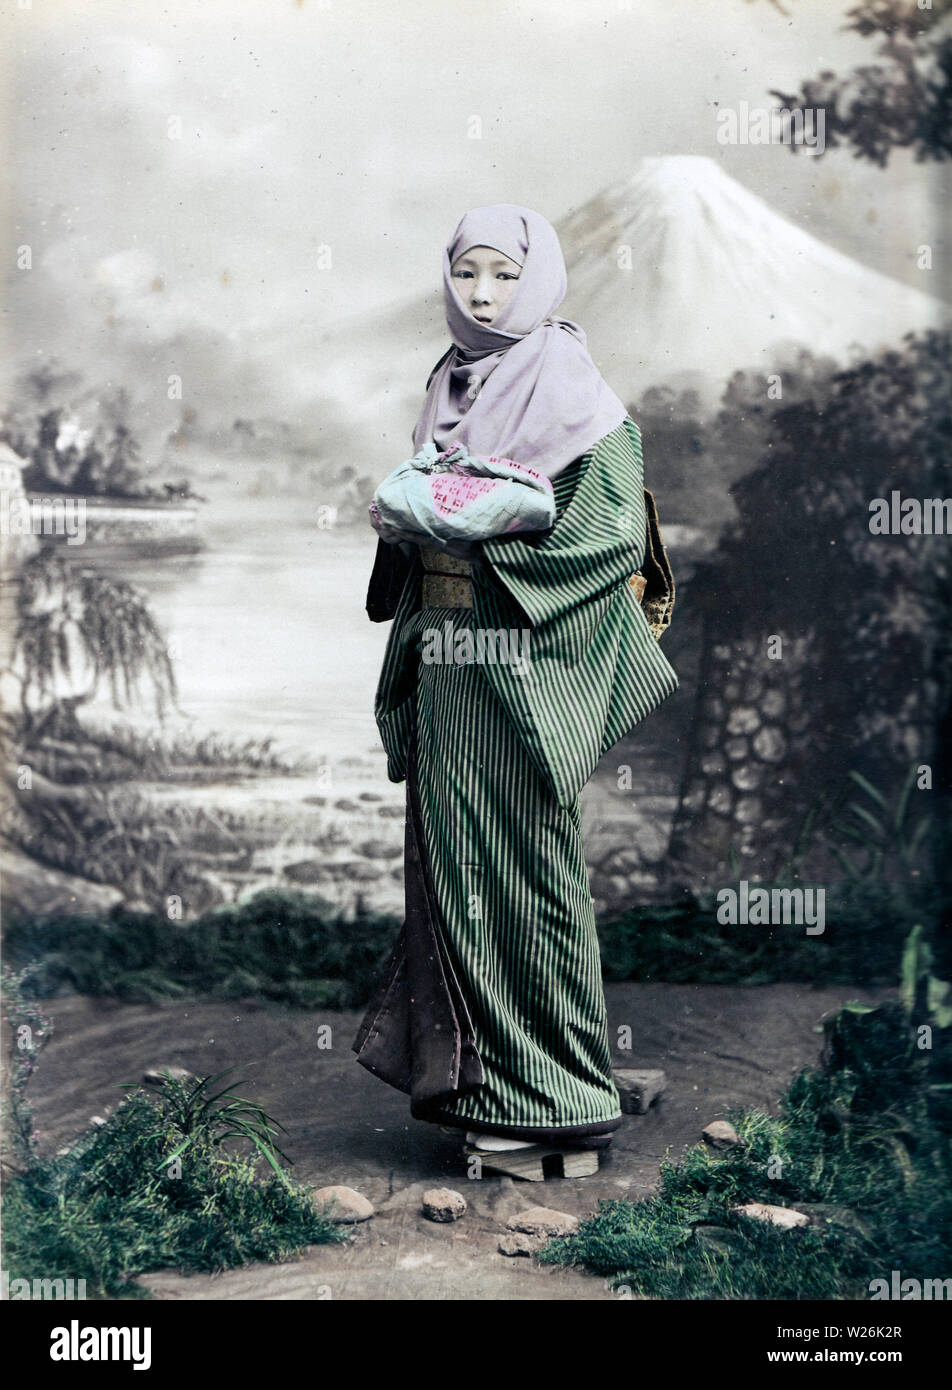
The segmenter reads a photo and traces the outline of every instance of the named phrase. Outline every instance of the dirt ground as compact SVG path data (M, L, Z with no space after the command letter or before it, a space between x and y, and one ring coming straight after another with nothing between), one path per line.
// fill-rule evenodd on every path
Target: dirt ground
M116 1084L139 1079L148 1067L178 1065L203 1075L238 1065L239 1091L256 1099L289 1130L281 1141L297 1179L315 1186L342 1184L356 1188L374 1204L376 1216L354 1228L347 1246L310 1246L301 1259L281 1265L254 1265L212 1276L161 1271L141 1279L162 1300L499 1300L596 1300L616 1297L599 1277L500 1254L496 1246L511 1215L540 1204L582 1216L595 1211L598 1198L643 1198L656 1188L660 1159L677 1159L729 1105L748 1104L776 1113L776 1101L796 1070L817 1060L822 1040L816 1025L850 997L876 1003L892 992L834 987L613 984L606 987L611 1039L627 1024L635 1041L631 1052L615 1051L616 1067L661 1067L667 1076L667 1094L645 1116L627 1116L596 1176L531 1183L488 1174L469 1181L458 1140L409 1117L408 1099L360 1068L350 1048L359 1020L358 1013L306 1012L252 1002L131 1005L79 996L56 998L44 1006L54 1021L54 1035L42 1053L28 1090L42 1153L54 1150L123 1096ZM457 1223L437 1225L421 1216L420 1199L425 1188L444 1185L462 1192L469 1209Z

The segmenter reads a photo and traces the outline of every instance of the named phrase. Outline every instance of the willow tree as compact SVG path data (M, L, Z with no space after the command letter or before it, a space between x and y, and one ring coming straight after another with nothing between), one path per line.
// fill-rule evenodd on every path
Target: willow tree
M150 690L157 717L161 719L178 694L165 638L150 611L145 595L133 584L69 562L54 550L43 549L23 566L18 597L18 618L11 673L20 683L20 733L34 741L45 736L71 739L81 735L77 711L105 689L119 709L139 701L145 690Z

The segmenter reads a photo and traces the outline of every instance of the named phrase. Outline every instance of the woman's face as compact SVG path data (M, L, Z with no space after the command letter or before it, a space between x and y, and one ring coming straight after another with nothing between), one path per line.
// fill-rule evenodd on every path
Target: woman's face
M469 313L480 322L491 324L512 297L521 271L521 266L493 247L477 246L469 249L460 255L452 265L451 272L458 296Z

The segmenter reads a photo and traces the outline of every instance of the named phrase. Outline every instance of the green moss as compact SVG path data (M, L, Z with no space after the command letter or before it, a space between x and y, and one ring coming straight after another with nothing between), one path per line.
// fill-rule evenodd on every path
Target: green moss
M714 894L700 895L673 906L643 906L607 915L598 923L604 978L610 981L634 980L685 983L765 984L780 981L854 985L892 983L892 964L914 922L923 920L935 925L942 919L938 891L924 887L915 899L900 883L850 881L823 885L825 896L825 929L821 936L807 936L802 925L721 924L717 919L718 906Z
M6 957L16 968L30 967L23 988L34 999L69 991L137 1000L200 996L228 999L251 996L304 1007L357 1008L367 999L396 938L399 923L392 916L376 914L350 919L331 905L303 894L268 890L239 905L215 909L186 924L155 915L118 911L102 917L21 918L10 925L5 939Z
M251 997L307 1008L360 1008L367 1003L396 938L400 921L389 914L347 915L320 898L295 891L264 890L241 904L213 909L187 923L121 909L99 916L22 917L7 926L6 959L27 975L23 988L34 999L71 991L142 1001L203 996L224 999ZM789 979L815 983L879 984L890 981L882 963L894 957L910 925L889 900L847 886L827 895L827 929L822 937L808 937L796 926L730 926L717 923L715 903L693 899L677 905L636 908L598 922L605 980L758 984Z

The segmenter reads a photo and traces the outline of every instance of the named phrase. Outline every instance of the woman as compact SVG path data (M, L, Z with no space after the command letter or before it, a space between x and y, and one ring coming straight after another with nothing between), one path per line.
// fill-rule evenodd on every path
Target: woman
M565 267L556 232L540 214L514 204L474 208L462 218L443 254L444 304L452 345L432 371L412 443L419 451L379 489L370 515L381 536L367 604L372 621L394 618L374 707L392 781L407 780L407 922L353 1046L361 1064L410 1095L413 1116L464 1129L470 1144L485 1154L535 1145L592 1149L607 1146L622 1117L613 1077L594 915L580 831L579 795L602 754L676 689L678 683L628 582L645 555L645 520L640 432L591 360L579 325L553 315L567 292ZM485 634L519 634L516 660L499 660L499 642L478 644Z

